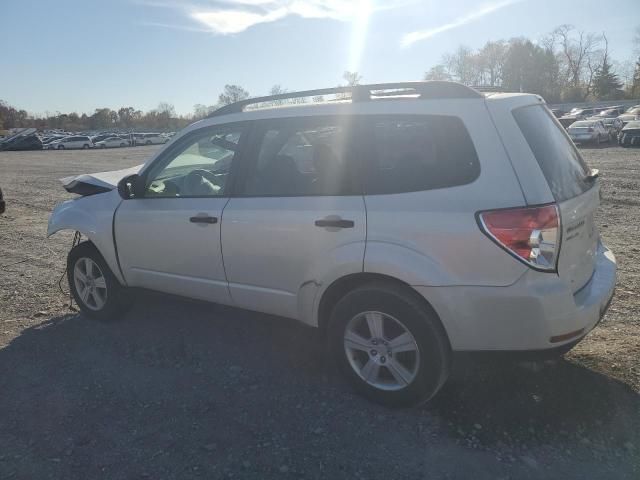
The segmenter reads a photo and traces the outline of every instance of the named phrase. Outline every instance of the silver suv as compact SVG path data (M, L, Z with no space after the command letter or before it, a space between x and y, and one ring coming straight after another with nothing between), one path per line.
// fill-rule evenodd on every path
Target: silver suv
M89 240L74 247L68 257L68 278L74 297L85 314L105 320L116 319L130 302L132 288L140 287L297 319L325 332L332 355L358 391L377 402L395 405L415 404L432 398L447 379L454 353L471 351L566 352L589 332L603 316L614 291L616 268L614 256L601 242L593 218L600 199L598 173L588 168L561 126L539 96L524 94L484 94L457 83L426 82L372 85L308 91L247 100L223 108L185 129L145 164L132 169L63 179L67 189L83 196L57 206L49 219L49 235L66 228L80 232ZM325 101L310 103L299 99L320 96Z

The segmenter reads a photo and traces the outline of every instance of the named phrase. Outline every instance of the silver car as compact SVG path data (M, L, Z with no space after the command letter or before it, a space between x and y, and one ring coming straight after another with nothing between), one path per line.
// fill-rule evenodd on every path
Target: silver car
M452 82L407 82L316 90L250 99L228 105L183 130L142 165L126 170L65 178L66 189L81 196L58 205L50 217L48 235L64 230L80 231L87 240L74 246L67 257L68 278L73 295L84 315L106 321L120 319L139 287L295 319L320 330L319 341L328 343L330 355L359 393L384 404L405 405L428 401L444 385L456 354L474 352L561 355L587 335L603 317L613 294L616 276L616 258L601 242L594 217L601 197L597 170L591 170L539 95L482 93ZM275 105L273 101L334 94L340 101Z
M590 143L599 144L605 142L609 142L611 139L609 131L601 120L584 120L575 122L568 127L568 134L574 143Z

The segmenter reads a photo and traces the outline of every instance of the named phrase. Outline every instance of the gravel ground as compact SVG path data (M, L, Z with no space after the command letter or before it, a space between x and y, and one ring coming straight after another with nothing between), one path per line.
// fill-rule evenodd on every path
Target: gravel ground
M355 396L332 367L317 332L294 322L240 310L146 293L122 321L108 326L88 320L68 309L68 298L57 289L72 235L63 233L45 241L46 220L54 204L69 197L56 179L71 174L123 168L143 162L157 147L102 151L0 152L0 183L8 202L8 212L0 218L0 478L131 479L247 478L524 479L640 479L640 265L637 260L640 249L640 151L614 147L582 150L587 161L602 172L603 204L597 218L605 241L619 259L619 288L604 322L563 360L539 365L460 364L457 374L433 403L420 409L388 410Z

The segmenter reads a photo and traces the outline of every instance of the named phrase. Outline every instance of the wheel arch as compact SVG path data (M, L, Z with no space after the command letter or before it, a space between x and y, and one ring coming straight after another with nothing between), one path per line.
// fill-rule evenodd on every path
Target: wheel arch
M48 221L47 238L61 231L79 232L93 244L105 261L113 274L122 285L127 285L119 266L114 236L113 223L114 215L119 203L119 195L114 191L88 196L64 202L56 206Z
M331 313L338 301L351 291L357 288L369 284L378 283L383 283L393 287L399 288L414 298L423 306L433 314L442 328L449 345L451 345L448 332L438 313L428 300L409 284L395 277L383 274L375 273L362 272L347 275L340 278L331 283L323 292L318 304L317 313L317 326L324 332L326 332Z

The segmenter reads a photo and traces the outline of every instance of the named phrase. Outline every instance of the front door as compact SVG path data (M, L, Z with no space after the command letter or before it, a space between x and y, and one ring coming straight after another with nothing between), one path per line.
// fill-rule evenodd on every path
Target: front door
M366 219L364 202L356 176L358 157L352 116L308 119L257 121L247 159L247 168L238 183L237 194L232 197L224 211L222 231L222 246L227 277L234 303L241 307L304 320L305 286L311 289L312 294L319 285L337 272L343 275L362 271L365 247Z
M141 197L123 201L115 215L115 238L121 268L128 285L156 290L183 296L228 304L230 300L221 254L220 231L222 212L228 200L231 173L236 162L243 132L241 126L204 129L189 136L170 148L142 174L144 190Z

